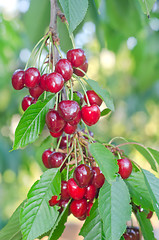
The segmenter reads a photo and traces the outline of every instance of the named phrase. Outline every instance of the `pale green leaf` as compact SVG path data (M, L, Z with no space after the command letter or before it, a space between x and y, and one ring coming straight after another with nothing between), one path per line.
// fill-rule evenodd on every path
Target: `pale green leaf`
M156 1L157 0L139 0L140 3L142 8L143 12L149 16L150 15L150 11L151 11L153 6Z

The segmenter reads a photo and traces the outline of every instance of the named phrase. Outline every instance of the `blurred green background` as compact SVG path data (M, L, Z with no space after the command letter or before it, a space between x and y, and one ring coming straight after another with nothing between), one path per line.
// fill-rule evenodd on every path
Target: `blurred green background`
M148 146L155 148L159 150L159 1L154 4L150 19L143 13L139 4L138 0L102 0L97 11L94 0L90 0L87 14L84 20L74 32L76 45L85 49L89 64L88 76L97 81L104 87L110 91L114 99L116 111L106 117L102 117L99 123L95 126L91 128L95 134L96 138L107 142L112 138L116 136L120 136L138 141ZM12 88L11 81L12 72L19 68L24 68L33 47L48 29L49 21L49 0L6 0L0 2L0 197L0 229L4 226L15 209L26 197L26 195L33 182L38 179L42 172L41 155L46 146L42 148L38 148L42 138L35 143L22 150L10 152L14 138L15 129L22 114L21 103L23 97L28 94L27 90L17 91ZM64 54L72 47L65 25L58 20L58 29L60 38L61 48ZM132 158L140 163L141 156L127 147L126 152ZM145 168L150 167L141 161ZM76 90L80 89L79 86L75 86Z

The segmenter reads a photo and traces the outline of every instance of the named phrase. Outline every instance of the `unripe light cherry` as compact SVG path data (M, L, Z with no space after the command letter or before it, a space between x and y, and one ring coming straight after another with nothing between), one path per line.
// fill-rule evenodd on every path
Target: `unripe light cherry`
M101 171L99 167L94 167L92 168L93 174L92 184L97 188L101 188L103 185L105 181L105 178Z
M102 99L98 96L96 92L92 90L88 90L86 93L90 103L90 105L97 104L99 107L102 103ZM87 104L87 99L85 94L84 96L84 99Z
M48 163L48 157L53 153L50 149L46 149L43 153L42 155L42 159L43 163L46 168L50 168L49 164Z
M71 134L75 133L76 129L77 129L77 125L72 126L71 124L67 122L64 128L65 129L63 129L66 134Z
M88 69L88 62L86 59L85 61L81 66L77 67L79 68L83 71L81 71L78 69L74 68L73 71L77 76L83 77L87 71Z
M30 95L35 98L37 98L42 94L44 90L38 85L37 84L34 88L30 88L29 91Z
M70 205L70 211L75 217L80 218L84 215L86 214L87 208L87 203L86 199L81 199L79 200L73 200Z
M27 96L24 97L22 101L22 107L23 111L27 111L26 110L32 103L32 97L31 97L27 95Z
M48 113L46 115L46 119L45 117L47 127L48 127L51 132L56 133L61 131L64 127L66 123L65 122L63 119L56 110L50 109Z
M48 164L50 168L56 168L60 167L63 162L65 158L65 155L62 153L58 152L54 152L50 154L48 158Z
M38 69L33 67L30 67L32 68L27 68L29 69L25 70L24 79L25 86L29 88L33 88L39 83L40 79L40 73Z
M83 121L89 126L91 126L97 123L100 117L100 110L98 105L96 104L92 104L94 105L88 106L86 105L82 107L81 112Z
M79 104L75 101L71 100L65 100L61 101L58 105L58 111L60 115L64 120L68 122L74 120L77 116L77 115L80 110Z
M15 90L20 90L24 88L24 71L19 69L15 71L12 76L12 85Z
M91 183L93 176L92 168L89 166L85 164L82 164L78 165L75 169L73 176L74 179L78 186L82 188L82 187L86 187Z
M55 72L48 74L46 77L46 87L48 90L49 91L53 93L57 93L58 92L63 88L64 84L64 80L61 74Z
M71 79L73 73L73 69L71 64L70 61L69 61L66 59L60 59L57 63L55 67L55 72L56 72L62 75L65 81L67 81Z
M122 158L124 159L119 159L117 160L118 162L119 170L118 174L119 173L123 179L127 179L130 175L132 171L132 165L131 161L127 158Z
M68 192L71 197L76 200L79 200L83 198L86 192L86 188L80 188L77 184L73 178L70 178L68 181L67 186L68 188Z
M80 66L85 62L86 58L84 51L81 49L71 49L73 50L69 50L67 53L67 58L71 63L73 67L78 67Z

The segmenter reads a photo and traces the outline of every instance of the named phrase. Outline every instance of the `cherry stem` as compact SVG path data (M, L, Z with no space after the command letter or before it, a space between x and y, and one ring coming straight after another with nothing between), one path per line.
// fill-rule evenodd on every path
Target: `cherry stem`
M88 96L86 92L87 90L80 78L75 75L74 73L73 75L79 82L83 90L87 100L87 105L90 106L90 104Z
M70 80L71 92L71 100L73 100L73 86L71 78Z
M76 144L76 137L74 140L74 146L75 158L75 162L76 168L78 164L77 161L77 157Z
M60 166L60 169L64 164L65 162L68 158L72 152L74 147L73 144L72 146L69 153L67 155L64 160Z
M62 137L62 135L59 139L56 149L56 153L58 151L61 141Z
M58 94L57 92L56 97L55 109L57 112L58 105L59 93Z
M82 159L82 163L84 164L83 152L81 148L81 146L78 139L77 140L79 149Z

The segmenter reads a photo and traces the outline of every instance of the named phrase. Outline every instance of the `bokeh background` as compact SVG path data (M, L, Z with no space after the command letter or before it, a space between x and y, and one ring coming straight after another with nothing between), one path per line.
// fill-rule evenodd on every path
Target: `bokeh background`
M98 10L95 5L94 0L90 0L88 11L84 20L74 32L76 47L81 47L85 49L87 57L89 61L89 68L88 73L89 77L99 82L99 84L110 91L115 103L115 112L101 119L97 125L91 128L97 139L107 142L112 138L116 136L120 136L137 141L159 150L159 0L155 3L149 18L143 13L139 4L138 0L102 0ZM23 69L30 55L32 48L48 29L49 21L50 5L49 0L0 0L0 229L4 226L15 209L26 197L28 191L34 181L38 179L44 169L41 162L41 155L46 146L39 149L42 140L41 138L33 144L22 150L9 152L12 148L15 129L22 114L21 103L23 97L28 94L27 90L17 91L12 88L11 83L11 77L14 70L21 68ZM58 29L60 40L61 48L64 56L66 51L72 47L65 25L58 20ZM150 170L149 166L145 161L140 154L135 151L130 147L126 147L125 151L131 158L146 168ZM155 216L152 219L155 229L159 226ZM71 217L72 224L80 224ZM74 234L72 239L78 239ZM75 86L77 90L80 88Z

